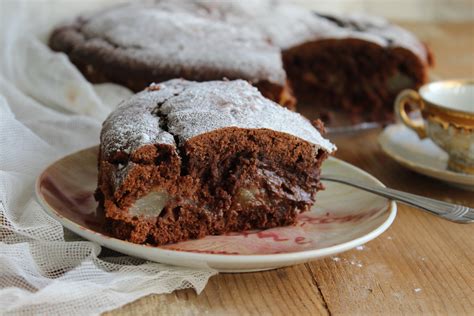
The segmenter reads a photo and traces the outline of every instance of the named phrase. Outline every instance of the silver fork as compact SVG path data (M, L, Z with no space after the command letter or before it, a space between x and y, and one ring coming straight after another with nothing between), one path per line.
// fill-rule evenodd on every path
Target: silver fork
M355 187L381 196L401 202L428 212L432 214L451 221L459 223L474 223L474 209L469 207L450 203L429 198L388 188L369 186L359 181L333 175L322 175L321 180L336 182L341 183Z

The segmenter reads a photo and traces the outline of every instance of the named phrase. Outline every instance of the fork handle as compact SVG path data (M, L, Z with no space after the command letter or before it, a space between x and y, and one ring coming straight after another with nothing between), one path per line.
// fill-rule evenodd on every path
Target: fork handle
M474 222L474 209L465 206L459 205L424 197L417 195L383 187L375 187L367 185L359 181L332 175L322 175L321 180L336 182L352 186L372 193L410 205L428 212L432 214L457 223L470 223Z

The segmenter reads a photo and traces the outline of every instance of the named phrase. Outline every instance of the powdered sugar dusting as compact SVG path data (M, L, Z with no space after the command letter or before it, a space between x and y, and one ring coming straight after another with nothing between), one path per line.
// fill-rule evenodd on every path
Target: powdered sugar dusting
M412 33L396 25L392 24L384 18L357 14L353 14L349 15L336 17L346 23L346 28L351 29L351 34L347 36L358 38L362 34L368 34L384 43L380 46L391 47L401 47L410 50L422 60L426 65L428 62L428 53L424 44L417 39Z
M172 96L182 91L184 82L181 84L177 83L170 88L155 95L155 98L150 99L147 93L137 94L127 101L124 102L104 121L101 136L102 151L106 157L115 152L120 151L129 154L144 145L157 143L164 144L175 145L174 136L160 127L160 117L152 113L156 106Z
M116 55L120 55L126 60L131 60L152 70L159 69L161 74L174 74L176 78L182 76L197 80L220 79L224 77L245 79L253 82L266 81L283 85L286 77L278 48L271 45L257 32L214 19L206 18L198 12L181 10L171 10L163 6L148 4L131 4L108 9L88 17L80 27L80 32L84 34L89 48L96 46L97 48L112 47Z
M317 147L330 152L335 151L335 146L327 140L313 127L309 121L298 114L290 111L263 97L256 88L244 80L226 81L194 82L179 79L175 79L157 85L134 96L112 113L104 123L101 139L103 150L106 155L118 150L132 152L141 146L148 144L161 143L175 145L173 134L183 143L195 136L225 127L254 128L266 128L292 135L312 143ZM166 131L160 126L160 116L166 117L166 122L161 122L166 125Z
M372 42L382 47L402 47L411 51L427 63L428 55L425 47L413 34L404 29L390 23L386 19L366 15L352 14L343 16L333 15L329 16L321 15L296 5L283 1L266 0L254 1L210 1L206 0L184 1L174 1L164 0L159 2L160 6L165 7L169 10L182 10L203 16L225 21L230 24L258 31L275 45L284 50L297 46L306 42L327 39L335 39L354 38Z
M329 16L329 19L298 6L283 2L276 5L273 1L262 2L262 9L258 18L253 18L249 17L248 23L253 23L257 27L278 46L283 49L288 49L306 42L327 39L337 39L354 38L372 42L382 47L403 47L413 52L426 63L428 59L426 48L413 34L404 29L390 23L386 19L366 15L354 14L343 16L333 15ZM269 15L265 12L273 12ZM239 2L243 4L246 2Z
M349 259L337 257L331 257L332 261L336 262L347 263L353 266L355 266L362 269L363 265L362 261L361 261L357 259L353 256L352 259Z
M263 97L258 90L245 81L241 80L227 81L216 81L191 84L179 95L169 99L160 107L160 111L168 118L168 130L184 142L195 136L221 128L228 127L234 127L254 129L259 128L266 128L295 136L307 141L329 152L334 151L335 146L325 139L321 135L311 124L307 119ZM177 82L173 80L169 84Z

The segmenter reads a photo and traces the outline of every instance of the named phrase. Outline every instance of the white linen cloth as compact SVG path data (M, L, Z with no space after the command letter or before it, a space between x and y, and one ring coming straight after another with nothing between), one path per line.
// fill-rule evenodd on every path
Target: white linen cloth
M49 164L64 155L98 143L101 122L120 100L132 94L129 90L113 84L90 85L63 54L53 53L45 44L49 32L60 20L105 4L104 1L13 1L0 0L0 80L0 314L34 314L55 315L96 314L113 309L152 293L169 293L177 289L193 287L199 294L215 271L183 268L150 262L114 253L64 230L59 223L44 213L34 196L34 182L39 173Z

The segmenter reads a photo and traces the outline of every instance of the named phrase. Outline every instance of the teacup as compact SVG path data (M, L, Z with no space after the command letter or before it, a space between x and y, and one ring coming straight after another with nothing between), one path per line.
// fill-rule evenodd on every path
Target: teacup
M395 114L401 122L416 132L420 139L428 137L449 154L448 169L458 172L474 174L474 80L464 79L462 80L450 80L435 82L423 85L418 91L410 90L404 90L397 97L395 104ZM414 121L407 113L407 104L417 107L422 115L423 121Z

